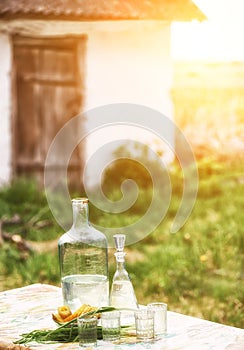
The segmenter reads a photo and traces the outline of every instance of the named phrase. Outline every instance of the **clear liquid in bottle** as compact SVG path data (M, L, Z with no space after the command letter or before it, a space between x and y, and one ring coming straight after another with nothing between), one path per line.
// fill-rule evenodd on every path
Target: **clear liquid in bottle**
M134 290L131 282L129 281L124 280L122 281L114 281L112 287L110 302L111 305L115 307L119 307L133 309L137 308L137 302L135 296Z
M108 302L107 297L109 289L109 282L107 276L101 275L70 275L63 277L61 281L62 285L62 290L63 294L64 304L69 306L72 312L78 309L82 304L86 304L98 306L107 306Z

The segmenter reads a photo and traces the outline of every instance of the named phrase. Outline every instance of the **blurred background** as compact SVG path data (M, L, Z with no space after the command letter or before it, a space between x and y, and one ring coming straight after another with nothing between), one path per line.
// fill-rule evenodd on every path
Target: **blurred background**
M167 167L172 186L172 197L166 217L162 221L161 224L143 240L126 248L127 269L130 273L139 303L147 303L148 301L167 301L170 310L242 328L244 326L244 45L243 44L244 21L242 20L244 5L242 0L193 0L201 14L193 15L190 20L170 21L170 43L167 64L161 72L170 72L170 77L165 73L168 95L163 90L162 95L168 96L165 104L167 113L187 138L196 160L200 184L194 209L184 226L174 235L169 230L179 207L185 185L181 165L176 156ZM13 144L8 140L1 143L1 174L4 174L0 188L0 291L33 283L48 283L60 286L57 241L63 231L52 215L41 184L43 175L38 169L43 169L36 159L45 159L45 152L33 161L34 139L40 137L32 129L24 128L26 112L22 113L21 122L12 130L6 116L9 106L3 104L7 101L6 89L11 89L5 80L1 80L1 127L4 135L4 130L10 130L16 134L16 129L22 129L22 136ZM133 178L139 187L138 197L132 208L118 215L103 212L91 204L90 209L91 222L104 227L125 226L135 222L144 215L152 198L153 185L149 172L143 165L148 161L153 169L160 169L161 157L164 154L161 144L154 144L158 158L148 159L148 148L152 147L153 140L135 149L132 141L113 150L118 158L123 157L126 159L114 162L103 173L102 186L106 195L113 200L121 199L120 187L124 179ZM18 36L14 38L15 52L21 56L22 45L26 45L30 30L35 31L31 42L28 45L44 45L40 41L33 42L40 27L40 21L25 31L15 12L14 18L6 17L6 7L0 7L0 37L1 56L7 58L6 33ZM84 144L75 150L70 170L72 180L84 169ZM108 103L114 88L113 83L108 91L103 78L102 83L98 81L98 91L104 91L103 103ZM174 135L175 155L184 154L181 136ZM83 103L83 98L68 102L73 117ZM35 87L39 100L45 105L46 111L52 105L52 98L44 103L39 94L41 84L36 77ZM82 185L70 185L71 196L86 194ZM109 254L110 276L112 277L116 265L112 249ZM101 65L103 52L98 50L91 59L95 67L98 61ZM22 141L26 132L33 136L27 145L22 147ZM46 127L46 134L52 138L58 130ZM20 161L27 154L32 165L32 172L29 171L29 164ZM10 165L11 152L16 156L11 164L15 169L11 177ZM120 98L129 97L127 102L138 102L128 95L121 93ZM180 1L164 1L164 5L180 4ZM93 84L89 93L100 96ZM16 70L15 66L6 70L9 77ZM94 140L87 140L92 155ZM152 85L145 88L146 95L153 91ZM69 93L73 96L76 87L73 85ZM161 60L161 51L154 50L153 55L158 54ZM59 102L65 98L63 92L59 95ZM74 42L65 42L68 47L73 47ZM151 99L145 98L145 104L150 105ZM156 108L158 100L152 101L152 105ZM55 80L70 78L62 75ZM48 149L48 138L43 151ZM138 92L140 80L134 90ZM160 91L160 81L155 80ZM103 135L102 144L108 135ZM104 32L104 28L93 31ZM92 82L94 77L88 74ZM99 98L94 105L99 105ZM82 42L88 38L82 37Z

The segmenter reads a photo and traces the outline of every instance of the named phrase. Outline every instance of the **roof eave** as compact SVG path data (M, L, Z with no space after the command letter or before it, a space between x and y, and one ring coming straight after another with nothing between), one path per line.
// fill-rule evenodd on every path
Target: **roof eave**
M174 22L172 21L183 22L188 22L194 20L203 21L207 19L205 15L197 18L193 17L185 18L180 17L166 18L159 17L155 18L145 17L145 18L137 16L132 17L124 16L89 16L67 15L51 15L31 14L10 14L0 14L0 20L5 20L3 21L20 19L23 20L43 20L66 21L113 21L118 20L116 21L123 20L144 20L167 21Z

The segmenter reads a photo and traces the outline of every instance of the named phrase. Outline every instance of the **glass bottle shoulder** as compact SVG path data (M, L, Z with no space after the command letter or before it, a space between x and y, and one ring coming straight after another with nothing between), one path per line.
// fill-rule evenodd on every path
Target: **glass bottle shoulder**
M130 281L130 278L128 272L124 269L120 269L122 270L116 270L113 277L113 281L119 281L117 280L124 281Z
M101 232L97 230L93 227L90 225L80 229L74 229L73 227L68 231L61 236L58 242L60 246L61 245L67 243L76 243L81 242L90 244L97 243L96 245L98 245L102 247L107 248L107 239L105 235Z

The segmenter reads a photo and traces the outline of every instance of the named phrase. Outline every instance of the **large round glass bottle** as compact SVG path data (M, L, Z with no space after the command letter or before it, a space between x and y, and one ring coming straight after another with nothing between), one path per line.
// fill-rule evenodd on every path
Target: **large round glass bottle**
M106 236L101 232L92 227L89 222L88 198L78 198L72 200L73 220L73 224L70 230L61 236L58 243L59 253L59 258L63 299L64 305L68 305L73 312L83 304L88 304L99 307L109 305L109 290L108 267L108 246Z

